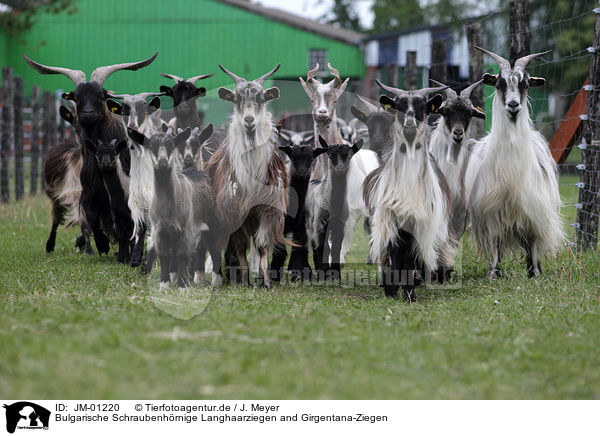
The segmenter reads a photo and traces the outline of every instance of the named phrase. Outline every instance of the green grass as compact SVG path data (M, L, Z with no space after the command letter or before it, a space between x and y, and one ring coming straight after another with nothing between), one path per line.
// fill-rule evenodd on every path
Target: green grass
M85 257L74 252L73 244L77 231L60 229L56 252L47 256L43 249L49 228L48 200L38 197L0 208L0 397L9 398L367 398L455 399L464 398L600 398L600 295L599 260L595 253L578 254L565 247L556 260L543 260L544 277L530 281L520 257L505 259L506 278L491 283L485 278L486 263L477 257L472 241L466 238L462 252L462 285L456 289L419 289L419 303L411 305L385 298L377 286L281 286L269 291L255 288L227 287L215 291L205 311L189 320L176 319L154 305L156 291L134 269L116 264L114 257ZM362 262L366 257L366 239L361 229L357 229L349 262ZM575 202L574 179L560 179L566 205ZM574 220L574 207L565 207L566 222Z

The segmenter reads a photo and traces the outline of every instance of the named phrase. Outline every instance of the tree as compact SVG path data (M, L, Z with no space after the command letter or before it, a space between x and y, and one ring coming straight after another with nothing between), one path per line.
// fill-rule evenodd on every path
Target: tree
M346 29L353 30L359 32L363 31L360 21L359 15L355 7L353 0L334 0L333 7L326 13L320 17L320 21ZM322 4L324 0L320 0L318 4Z
M7 34L11 36L17 35L33 27L35 14L42 11L56 14L65 10L69 13L73 13L77 11L75 4L75 0L3 0L2 3L8 7L5 11L0 12L0 28Z
M400 2L396 0L374 0L373 6L374 20L371 32L375 34L389 32L412 27L428 23L424 10L419 0L404 0Z

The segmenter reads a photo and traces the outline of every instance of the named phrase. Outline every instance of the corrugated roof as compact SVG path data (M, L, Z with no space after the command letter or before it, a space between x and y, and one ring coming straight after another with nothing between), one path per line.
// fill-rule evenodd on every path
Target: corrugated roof
M278 9L265 7L246 0L213 0L236 7L244 9L250 12L258 14L278 22L331 39L337 40L354 45L358 45L365 35L354 31L335 27L331 25L321 23L292 14Z

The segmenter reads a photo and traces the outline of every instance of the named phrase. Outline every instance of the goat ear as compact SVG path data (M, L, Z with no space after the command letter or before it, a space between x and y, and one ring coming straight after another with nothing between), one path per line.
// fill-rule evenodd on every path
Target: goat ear
M349 82L349 78L347 78L340 86L336 91L336 98L339 98L345 90Z
M151 113L159 109L161 104L160 98L157 96L153 98L148 105L148 112Z
M218 90L218 94L219 98L225 101L228 101L232 103L234 102L234 92L224 87L220 87Z
M546 82L547 81L543 78L539 77L529 77L529 86L532 87L538 87L543 86Z
M206 88L202 87L198 87L197 86L196 91L197 96L202 97L204 97L206 94Z
M63 99L70 100L74 100L74 92L70 91L72 92L67 92L62 94L61 96Z
M328 148L318 147L320 148L317 148L313 149L313 160L322 154L327 152L328 150Z
M395 104L394 100L386 95L382 95L379 97L379 101L385 111L391 112L396 109L395 108Z
M201 144L208 140L210 138L213 133L214 128L213 124L209 124L208 126L204 128L204 130L200 133L199 138L199 143Z
M86 147L93 153L95 153L97 150L97 148L95 144L91 141L87 139L86 140Z
M122 115L122 107L119 103L109 99L107 101L106 99L106 104L110 112L120 115Z
M291 158L292 151L292 147L288 146L279 146L279 149Z
M440 94L436 94L436 95L428 100L426 104L426 113L430 114L435 113L440 113L440 108L443 102L443 96Z
M351 112L355 118L366 124L368 116L366 116L368 115L357 108L358 107L352 106L351 108Z
M72 113L69 109L64 106L61 105L59 109L60 116L66 121L72 125L74 124L74 117Z
M189 137L191 133L191 129L188 126L187 128L175 136L174 141L175 145L177 146L182 143L186 141Z
M117 145L115 149L115 153L118 154L119 154L124 150L126 149L127 145L127 139L122 139Z
M319 136L319 143L323 148L328 149L329 147L329 146L324 138L320 135Z
M360 149L361 149L363 145L363 141L361 137L352 147L352 150L355 155Z
M472 116L475 117L483 119L486 119L486 115L482 108L478 107L472 107Z
M498 76L499 75L494 75L489 73L485 73L482 77L483 83L490 86L495 86Z
M265 102L266 102L277 99L280 97L280 92L278 88L276 87L272 87L264 91L263 97Z
M160 91L161 92L166 94L167 95L172 97L172 88L164 85L161 85L159 89Z
M161 126L161 130L164 134L165 133L169 130L169 126L165 123L163 122Z
M143 146L146 139L145 135L137 131L132 129L128 129L128 136L136 143Z

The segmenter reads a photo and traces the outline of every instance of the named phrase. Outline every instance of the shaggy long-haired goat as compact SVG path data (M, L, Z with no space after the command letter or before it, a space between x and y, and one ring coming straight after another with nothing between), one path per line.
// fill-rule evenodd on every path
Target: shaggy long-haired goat
M228 249L240 264L243 282L248 272L246 253L251 236L260 257L260 271L259 280L264 286L270 287L268 259L275 243L289 243L283 235L284 220L288 199L288 176L284 160L278 150L277 132L271 114L267 109L267 102L279 98L279 88L263 89L264 81L278 70L278 65L260 78L250 81L236 75L220 65L221 69L233 79L236 86L234 91L221 87L218 92L220 99L233 103L234 111L225 140L206 164L206 170L210 177L216 197L216 210L221 229L210 228L211 250L222 251L230 238ZM219 280L221 258L211 251L213 266L213 283Z
M563 223L560 216L560 200L557 175L557 168L545 139L534 127L526 106L529 87L543 86L545 79L530 76L526 70L528 63L534 58L549 52L531 54L517 59L511 68L509 61L492 52L477 48L493 58L500 68L499 74L484 74L483 82L497 89L493 100L492 127L490 133L475 145L466 173L466 187L469 194L469 209L473 233L479 249L489 258L489 276L494 279L500 275L499 265L503 249L519 246L525 253L528 274L532 277L541 274L540 255L546 252L554 255L564 238Z
M435 159L440 169L446 178L452 194L453 205L450 215L450 229L453 239L458 243L465 230L467 215L467 199L464 180L466 170L471 153L470 148L474 141L470 139L470 121L474 116L485 120L485 113L480 109L475 107L470 100L470 95L473 89L483 82L480 80L467 87L458 94L450 88L445 89L446 98L444 102L442 95L438 94L433 97L426 103L430 112L440 114L442 118L439 121L431 136L429 147L430 152Z
M451 198L445 178L429 155L428 148L427 128L424 119L426 112L426 96L445 88L428 88L415 91L406 91L378 83L382 88L394 94L394 99L382 94L380 101L384 108L397 111L397 118L394 123L394 145L387 160L375 171L368 176L364 184L364 197L372 215L371 256L382 266L384 291L387 296L395 296L402 283L404 297L410 301L416 301L415 284L415 272L425 267L432 271L439 267L451 265L454 254L453 245L449 243L448 214L451 207Z

